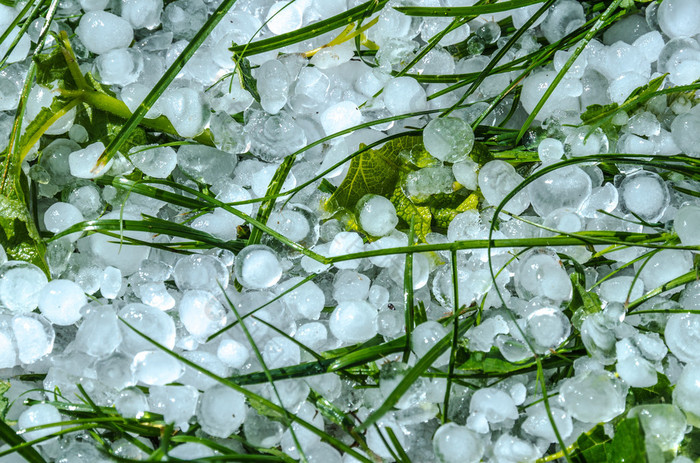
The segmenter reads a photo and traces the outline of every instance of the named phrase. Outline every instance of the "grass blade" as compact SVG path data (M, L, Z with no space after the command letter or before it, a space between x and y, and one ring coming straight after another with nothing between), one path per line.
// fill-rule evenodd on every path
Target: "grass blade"
M12 447L25 444L27 442L13 430L10 426L6 424L4 420L0 420L0 439ZM16 450L24 459L31 463L46 463L42 456L31 446L25 446L17 449Z

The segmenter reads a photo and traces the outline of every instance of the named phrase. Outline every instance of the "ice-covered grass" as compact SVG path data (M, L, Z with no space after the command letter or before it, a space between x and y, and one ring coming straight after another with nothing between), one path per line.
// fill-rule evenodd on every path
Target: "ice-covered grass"
M588 2L511 0L505 2L348 0L176 0L0 1L0 147L3 151L0 191L0 388L0 460L57 461L141 460L363 462L686 461L698 458L700 330L697 275L700 108L695 97L700 69L700 1L690 0Z

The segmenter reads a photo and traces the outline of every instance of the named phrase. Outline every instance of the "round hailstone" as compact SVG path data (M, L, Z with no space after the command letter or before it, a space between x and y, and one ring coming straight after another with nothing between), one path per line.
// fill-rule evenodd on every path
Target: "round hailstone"
M529 197L534 209L541 217L545 217L554 211L561 208L568 208L576 210L592 195L592 178L577 166L567 166L548 173L540 177L528 186Z
M458 183L459 183L468 190L476 190L478 186L477 180L478 176L477 173L479 169L479 165L470 158L468 158L460 162L455 162L452 167L453 174Z
M368 303L362 300L351 300L340 302L331 315L329 326L331 331L336 338L345 343L354 343L367 341L377 334L377 310Z
M608 422L617 416L625 410L625 400L627 393L627 389L620 380L614 377L611 372L602 371L589 371L581 375L577 375L564 381L560 389L560 396L568 412L575 418L586 423Z
M658 221L662 217L668 206L670 201L670 195L664 180L655 173L643 171L640 171L632 175L627 176L620 184L619 190L622 201L622 206L645 221L652 222Z
M185 373L185 366L179 360L168 354L159 350L153 350L149 351L143 351L136 354L131 365L131 369L136 380L149 386L161 386L178 380Z
M265 23L270 31L275 35L283 34L297 30L302 26L304 9L295 3L290 4L288 1L278 1L273 4L269 10L267 16Z
M197 409L197 416L198 422L206 433L216 437L226 438L238 430L241 425L245 420L247 408L245 402L245 397L240 393L224 385L216 385L206 390L200 397Z
M700 394L700 363L689 363L684 367L673 391L673 403L684 411L690 424L694 426L700 426L700 402L698 398Z
M435 433L433 437L433 449L436 457L443 463L475 463L480 461L484 451L484 447L483 443L478 435L464 426L460 426L454 423L448 423L441 426Z
M175 346L176 334L175 324L172 318L167 314L157 308L138 303L131 303L123 307L119 313L119 317L128 323L142 333L169 349L171 349ZM119 349L124 352L135 354L141 351L148 350L153 348L153 344L140 336L130 328L123 323L119 324L123 339Z
M507 195L513 191L520 183L524 181L524 178L518 174L513 166L505 161L497 160L492 160L483 165L478 174L478 185L484 197L489 204L495 206L499 205ZM516 215L522 213L530 204L528 189L524 189L508 201L503 209Z
M35 265L27 262L19 261L7 261L0 266L0 306L12 312L19 313L32 312L38 305L40 291L48 282L46 275Z
M665 0L658 6L657 16L660 28L667 35L672 38L677 37L690 37L700 33L700 0Z
M675 451L685 436L687 423L686 417L683 413L676 405L670 404L644 404L632 408L628 413L628 417L638 417L644 432L645 438L655 443L664 451Z
M314 320L318 319L325 305L325 296L322 289L311 280L290 291L291 288L300 283L304 279L301 277L293 277L280 284L277 289L280 294L288 292L282 296L281 300L290 311L299 317Z
M234 270L238 282L245 287L251 289L265 289L273 286L278 282L282 275L282 267L274 251L265 245L253 245L244 248L237 256L235 261Z
M411 345L414 352L419 359L427 354L429 350L433 348L441 339L447 335L448 331L444 326L437 322L431 320L416 326L411 335ZM449 349L432 364L435 368L449 363L450 355Z
M393 231L398 223L398 219L394 205L387 198L377 195L368 194L361 198L357 205L360 224L364 231L373 236L384 236Z
M44 317L35 313L30 313L23 315L16 315L12 320L12 328L19 352L19 360L25 364L31 364L52 352L55 339L55 332L50 322Z
M526 334L532 344L536 353L543 354L561 345L568 337L571 330L571 326L568 318L560 311L551 307L544 307L533 312L527 317Z
M53 280L43 287L39 295L38 306L42 314L54 324L59 325L71 325L78 321L81 317L81 308L87 304L87 299L81 287L72 281L63 279Z
M687 363L694 362L700 362L700 315L687 313L681 314L676 313L670 316L664 331L664 336L667 345L672 353L680 360Z
M90 52L97 54L101 54L117 48L125 48L129 46L133 39L133 30L129 22L111 13L103 11L90 11L82 16L76 31L81 41Z
M245 365L250 355L249 349L241 343L232 339L223 339L219 345L217 351L217 357L227 366L238 369Z
M538 146L538 154L541 162L545 164L553 163L558 161L564 156L564 147L562 142L553 138L544 138Z
M214 333L225 326L226 320L226 311L219 301L209 292L200 290L189 290L184 293L179 303L179 313L181 321L189 333L198 338L205 338Z
M700 228L700 206L688 205L680 208L676 213L674 220L674 227L683 245L688 246L700 245L700 236L697 232Z
M44 215L45 228L53 233L58 233L79 222L83 221L84 217L77 207L69 203L57 202L50 206L46 211ZM80 237L80 233L74 233L67 236L71 242L75 241Z
M425 110L427 104L426 93L422 86L414 79L410 77L403 76L395 78L389 81L384 88L382 95L386 109L393 115L396 115Z
M202 290L211 292L215 294L228 287L229 279L229 274L227 268L220 260L213 256L207 255L190 255L179 259L173 270L173 276L177 286L181 291L192 290Z
M360 124L362 121L362 115L356 104L350 101L343 101L331 106L322 113L320 117L320 121L327 136Z
M423 142L426 149L432 156L442 161L452 163L467 160L474 144L474 134L470 125L460 118L453 117L435 118L427 124L423 131Z
M49 404L37 404L29 407L19 416L17 425L20 430L32 427L56 423L61 423L61 414L55 407ZM54 426L27 432L22 434L25 440L29 441L49 436L61 430L61 426Z

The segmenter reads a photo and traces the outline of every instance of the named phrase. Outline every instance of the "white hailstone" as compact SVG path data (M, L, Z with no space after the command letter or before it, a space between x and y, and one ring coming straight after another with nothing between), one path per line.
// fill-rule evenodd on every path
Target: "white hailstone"
M196 414L198 422L201 426L203 431L215 437L226 438L238 430L241 425L245 421L247 409L245 402L245 397L240 393L226 386L217 384L204 392L200 396Z
M247 288L254 289L264 289L274 286L280 279L282 275L282 266L277 256L273 250L266 246L262 245L253 245L246 247L237 255L234 266L234 271L237 279L240 284Z
M30 312L38 306L39 296L42 289L48 282L46 275L35 265L28 262L11 260L3 263L0 267L0 307L15 313L21 313Z
M129 46L133 39L133 30L130 24L125 20L111 13L103 11L90 11L83 15L77 28L76 32L84 45L91 53L101 54L117 48L124 48Z
M470 125L460 118L452 117L434 118L427 124L423 131L423 142L426 149L432 156L442 161L453 163L467 160L474 144L474 134Z
M480 437L475 433L466 427L458 425L454 423L448 423L441 426L435 433L433 437L433 448L435 455L441 463L476 463L480 461L484 453L485 447Z
M331 106L321 113L320 117L320 121L324 130L327 135L333 134L358 125L362 122L362 115L356 104L350 101L342 101Z
M410 77L405 76L392 79L385 85L382 95L386 109L393 115L396 115L425 110L427 105L426 93L422 86L414 79Z
M189 290L184 292L181 299L178 304L178 309L181 321L189 333L198 338L205 338L214 333L225 326L226 320L226 311L219 301L209 292L200 290Z
M384 236L393 231L398 223L398 219L394 205L387 198L377 195L366 195L356 204L359 212L359 222L363 230L373 236Z
M329 325L331 331L336 338L345 343L355 343L369 340L377 334L377 309L373 307L368 303L363 300L350 300L339 303L331 315Z
M217 357L227 366L238 369L244 366L248 360L250 353L249 349L244 344L232 339L223 339L220 343L217 349Z
M49 404L35 404L24 410L18 419L17 426L21 430L33 427L57 423L61 423L61 415L57 408ZM24 440L29 441L49 436L61 430L61 425L26 432L22 434Z
M589 423L608 422L623 412L625 408L625 400L627 393L627 387L611 373L606 371L589 372L564 380L560 389L560 397L568 413L582 422Z
M71 325L81 319L81 308L87 303L87 299L81 287L72 281L64 279L53 280L43 287L39 295L38 307L42 314L54 324L59 325Z
M83 216L79 209L70 203L58 202L51 205L44 214L44 222L46 229L54 233L59 233L64 230L75 224L83 221ZM74 233L67 236L70 241L75 241L80 237L80 233Z
M114 158L110 159L104 166L97 167L97 161L106 148L102 142L97 142L87 146L86 148L70 153L68 161L71 175L78 178L92 179L100 176L107 172L114 162Z

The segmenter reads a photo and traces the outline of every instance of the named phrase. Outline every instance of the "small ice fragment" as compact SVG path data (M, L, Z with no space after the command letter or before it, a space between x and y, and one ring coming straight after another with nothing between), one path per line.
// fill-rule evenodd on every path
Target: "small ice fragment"
M119 317L144 334L167 348L171 349L175 346L176 334L175 324L172 318L166 313L156 308L137 303L131 303L123 307L119 313ZM122 351L133 354L153 348L153 344L140 336L125 324L120 322L120 329L123 339L120 348Z
M659 403L660 404L646 404L633 407L628 413L627 417L637 417L640 421L646 440L655 443L663 451L675 451L685 436L687 423L685 415L676 405Z
M113 353L122 341L122 336L119 326L120 323L113 309L108 306L91 306L87 308L82 322L75 337L74 346L81 351L86 353L94 357L103 358L108 356Z
M537 179L528 186L529 197L535 210L541 217L545 217L555 210L566 207L574 210L578 209L591 194L592 190L591 178L581 169L575 166L566 166L548 173Z
M700 236L697 232L700 228L700 206L692 205L687 205L680 208L676 213L674 220L674 228L684 246L689 246L700 245Z
M177 164L177 156L173 147L152 145L150 146L141 146L132 148L129 160L140 170L146 175L157 178L166 178L173 170Z
M229 279L229 274L227 269L221 261L214 256L193 254L179 259L173 270L173 276L177 286L181 291L192 290L202 290L217 294L228 287Z
M497 424L509 419L513 420L518 418L518 411L510 395L503 391L494 387L480 389L473 394L470 403L470 414L479 413L484 415L489 423Z
M513 166L504 161L495 160L490 161L483 165L479 172L478 179L478 184L484 197L491 205L496 206L500 204L505 198L510 193L525 179L518 174ZM522 213L530 204L530 200L528 190L526 189L521 191L508 201L503 209L516 215Z

